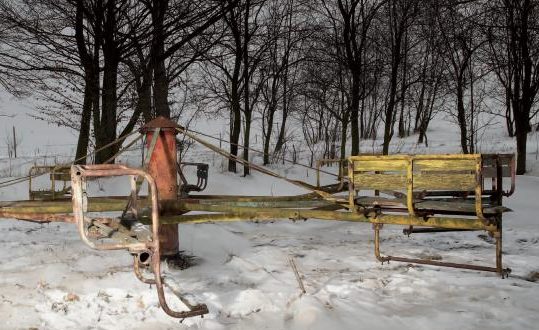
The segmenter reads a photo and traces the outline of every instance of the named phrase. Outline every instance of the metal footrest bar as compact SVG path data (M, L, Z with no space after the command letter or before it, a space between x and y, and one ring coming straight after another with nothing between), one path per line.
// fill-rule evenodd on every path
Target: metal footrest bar
M482 271L493 272L498 273L503 278L508 277L511 272L511 268L502 268L501 249L501 230L494 235L496 239L496 267L491 267L478 265L446 262L424 259L411 258L394 256L382 256L380 252L380 230L383 225L375 224L373 226L375 236L374 239L374 250L376 258L382 263L393 261L417 264L431 265L435 266Z
M404 228L403 230L403 234L408 236L412 234L419 233L431 233L450 232L456 232L469 231L473 231L475 230L467 229L459 229L439 228L416 228L412 226L408 227L410 228Z

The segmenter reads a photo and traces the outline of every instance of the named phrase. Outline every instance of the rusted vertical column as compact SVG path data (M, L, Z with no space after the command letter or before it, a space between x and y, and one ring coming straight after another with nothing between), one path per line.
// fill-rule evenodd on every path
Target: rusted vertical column
M177 172L176 134L178 125L165 117L159 116L142 127L141 132L145 134L148 148L150 147L153 136L156 132L160 132L156 142L148 164L147 170L154 179L157 187L158 195L160 201L167 200L176 200L178 195ZM161 255L164 257L176 256L179 252L179 236L177 224L166 224L159 227L159 237L161 244Z

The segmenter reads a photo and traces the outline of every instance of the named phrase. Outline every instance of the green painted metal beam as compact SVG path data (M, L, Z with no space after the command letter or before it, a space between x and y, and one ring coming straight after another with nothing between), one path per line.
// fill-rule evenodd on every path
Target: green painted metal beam
M240 219L248 220L269 218L274 219L306 219L311 218L323 220L329 220L377 223L381 224L408 225L424 227L431 227L457 229L496 230L495 225L485 224L482 220L477 218L439 217L420 217L410 216L406 214L401 215L383 214L374 217L368 217L360 213L321 210L303 209L284 209L262 208L236 207L225 205L213 205L193 204L188 202L183 205L187 210L196 211L219 212L227 214L232 219L228 220L225 216L220 215L209 221L236 221ZM203 215L197 215L197 217L190 217L190 215L181 215L176 217L179 222L203 222ZM174 221L174 217L168 217L162 221Z
M345 211L322 210L303 208L276 208L276 205L290 205L289 201L269 201L273 207L251 207L241 206L243 202L236 202L237 206L230 201L224 200L222 204L218 199L211 200L211 204L207 204L208 200L202 202L196 199L182 199L184 200L160 202L161 222L165 224L219 221L263 220L272 219L314 219L373 223L456 229L467 229L495 231L497 227L493 224L487 224L479 218L447 217L417 217L406 214L381 214L376 216L368 217L363 214ZM45 214L53 214L57 213L68 214L72 213L72 205L71 200L5 202L0 203L0 218L3 214L12 219L17 213L24 214L36 213ZM89 198L88 207L88 212L123 211L127 202L125 198ZM181 215L189 211L216 212L225 214L209 215ZM148 199L142 198L137 205L142 208L149 207ZM265 205L262 201L251 202L251 205ZM296 202L295 207L302 204Z

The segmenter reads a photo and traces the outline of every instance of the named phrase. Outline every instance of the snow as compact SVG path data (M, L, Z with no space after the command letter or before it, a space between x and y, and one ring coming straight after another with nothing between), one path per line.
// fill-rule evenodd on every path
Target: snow
M514 271L507 280L490 273L398 263L380 264L373 255L373 228L368 224L308 220L295 222L279 219L274 221L180 225L180 246L185 252L196 257L196 265L181 272L164 266L165 277L197 301L208 305L210 313L203 318L191 318L181 321L169 317L159 308L155 288L138 281L133 273L129 253L121 251L100 252L89 249L81 242L73 225L60 223L38 224L9 220L0 220L0 329L394 329L536 329L539 321L539 273L539 227L536 222L539 185L539 163L536 159L537 139L533 132L528 146L530 175L517 177L517 191L504 202L514 211L506 214L504 220L504 264ZM401 226L385 226L382 232L382 251L416 257L440 257L448 261L494 265L494 244L480 232L403 235ZM296 186L256 173L246 178L223 172L223 159L194 148L186 159L209 162L211 166L209 185L204 194L285 195L306 192ZM416 137L393 141L392 150L413 153L435 153L458 152L455 127L440 120L434 123L429 134L430 148L414 144ZM482 152L514 152L514 141L500 134L484 136L479 147ZM289 177L315 182L314 173L291 165L273 165L271 169ZM127 182L100 180L91 190L96 194L119 194L128 190ZM0 200L26 199L28 185L20 184L0 190ZM288 259L293 255L307 292L302 296ZM381 141L362 141L362 151L377 151ZM168 289L167 298L174 309L186 309ZM330 177L323 176L324 182L330 182Z
M506 204L515 211L506 215L504 233L505 248L504 263L514 271L509 279L502 279L490 273L393 263L380 265L373 256L372 230L368 224L337 223L309 220L305 222L277 221L270 223L245 223L180 225L181 248L198 258L198 265L183 271L167 269L165 275L198 300L208 305L211 313L203 318L190 318L180 324L159 309L154 289L139 282L132 273L130 256L124 252L99 252L87 249L80 241L73 225L65 224L50 224L42 225L8 220L0 222L0 311L5 329L37 328L46 329L100 328L158 329L181 328L222 329L284 328L303 329L385 329L398 327L408 329L455 329L506 328L534 329L539 321L537 285L529 280L533 272L539 271L539 235L534 215L539 177L518 177L516 194ZM459 262L470 261L492 265L494 250L492 242L478 238L478 233L463 233L403 236L399 227L383 229L383 251L401 251L415 256L436 255ZM287 261L289 255L294 256L308 293L301 296L294 275ZM233 179L229 174L214 179L222 184ZM172 294L167 292L175 307L181 307ZM74 294L77 299L67 299Z
M18 151L19 155L34 156L57 155L61 153L74 153L77 140L77 131L32 118L30 116L35 115L37 110L36 106L37 102L31 98L19 99L9 95L8 93L0 89L0 128L0 151L2 155L7 155L7 150L6 139L12 136L12 128L15 127L17 139L21 142Z

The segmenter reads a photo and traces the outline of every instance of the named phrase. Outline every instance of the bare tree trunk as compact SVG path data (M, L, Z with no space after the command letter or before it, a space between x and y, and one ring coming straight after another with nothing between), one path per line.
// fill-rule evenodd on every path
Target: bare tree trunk
M114 0L109 0L106 5L106 12L103 33L104 37L103 50L103 59L104 63L103 74L102 107L100 122L99 126L93 128L97 131L96 138L96 148L100 148L116 140L117 132L117 105L118 101L117 92L118 86L117 82L119 62L119 53L117 41L115 39L117 26ZM98 151L95 156L95 163L102 163L111 158L119 149L119 145L115 145L108 148Z
M465 108L463 98L464 98L463 93L463 83L459 81L457 84L457 118L459 126L460 132L460 140L462 151L465 155L469 153L467 139L467 125L465 113Z
M238 156L238 148L241 129L241 93L240 88L243 53L243 47L242 36L240 26L243 18L236 12L234 7L230 7L226 21L227 25L232 35L234 43L233 45L234 53L234 67L230 79L230 98L229 98L231 110L230 145L230 154L234 156ZM232 159L228 159L228 171L236 173L237 169L236 161Z
M340 159L346 159L346 150L347 134L347 130L348 122L345 120L341 120L341 136L340 155Z
M518 118L515 120L516 128L517 156L517 171L516 169L518 175L522 175L526 173L526 162L527 142L527 138L529 126L529 122L524 118Z
M404 44L402 64L402 83L400 100L401 106L399 120L398 134L401 139L410 134L406 128L405 117L405 111L406 109L405 105L406 101L407 83L408 65L407 61L408 51L407 53L408 45L408 34L405 30L404 37Z
M352 142L351 149L351 155L359 155L359 140L360 142L359 133L359 116L360 94L360 83L361 75L358 73L352 73L352 88L350 116L351 130L351 138Z
M96 139L96 148L99 148L115 140L117 135L116 134L117 122L116 118L117 112L117 78L118 62L113 58L109 60L105 59L105 65L103 78L102 111L100 126L97 130L99 133L99 139ZM98 163L103 163L115 154L120 146L116 145L97 152L95 162Z
M143 76L140 89L138 93L137 107L143 116L144 122L147 123L152 120L151 93L151 89L152 71L147 69Z
M88 153L88 148L90 136L91 118L92 112L92 108L96 99L95 91L94 90L95 86L92 82L93 79L87 75L85 78L85 86L83 103L80 127L75 158L77 160L76 164L86 164L86 159L85 157Z
M276 102L275 96L276 88L277 87L273 86L272 91L271 101L268 107L267 127L264 133L264 145L263 152L264 150L263 160L263 164L266 165L270 163L270 158L269 151L271 140L271 136L273 129L274 117L276 110L276 106L275 102ZM274 81L271 85L276 85Z
M246 0L245 6L244 19L244 41L243 50L244 78L243 76L244 84L244 102L245 124L244 140L243 157L244 161L248 164L249 160L249 152L251 120L251 114L249 92L250 85L249 82L249 54L248 50L249 42L249 24L250 1ZM248 165L244 164L243 168L244 172L243 175L246 176L250 174L250 169Z
M512 100L511 89L509 86L507 89L506 87L506 111L505 115L507 132L509 137L513 137L515 136L514 129L514 121L512 117L511 100Z
M244 136L243 155L243 159L247 162L249 161L249 157L250 137L251 125L252 117L251 119L251 114L250 112L245 114L245 127ZM244 164L243 169L243 176L246 176L250 174L250 170L249 166Z
M84 15L85 9L83 0L77 0L76 4L75 25L75 36L79 58L82 66L85 72L85 82L82 115L75 159L81 159L76 163L85 164L87 161L86 156L88 152L88 147L90 136L91 118L93 113L98 118L94 118L94 123L99 122L99 63L98 59L99 53L99 48L102 42L102 38L100 25L100 21L94 23L95 29L93 38L94 46L93 54L91 53L86 44L84 33ZM96 20L101 19L100 12L96 10Z
M388 155L389 151L389 146L393 133L394 116L395 108L396 91L397 87L397 81L398 67L400 60L395 60L392 66L389 98L388 105L385 112L384 138L383 145L383 155ZM400 56L395 54L394 56Z
M241 128L241 116L240 101L238 93L237 87L235 87L233 82L232 87L231 100L232 98L231 107L232 111L231 126L232 129L230 133L230 154L237 156L238 154L238 149L239 139ZM235 160L229 158L228 163L228 171L236 173L237 169Z
M155 108L156 116L162 116L170 119L171 114L170 107L168 101L168 80L164 63L161 61L157 65L154 71L154 95L154 104Z
M163 116L169 119L171 114L168 102L168 79L165 64L165 59L163 58L164 50L164 43L165 39L164 32L164 20L165 14L168 8L168 4L169 0L154 0L152 10L153 40L152 39L153 55L153 59L152 57L154 79L153 94L155 110L157 116Z
M289 108L288 99L288 92L289 94L288 88L289 76L288 64L286 64L283 77L283 90L282 113L282 118L280 127L278 137L275 148L275 154L281 151L284 145L285 141L286 128L286 124L288 117Z

